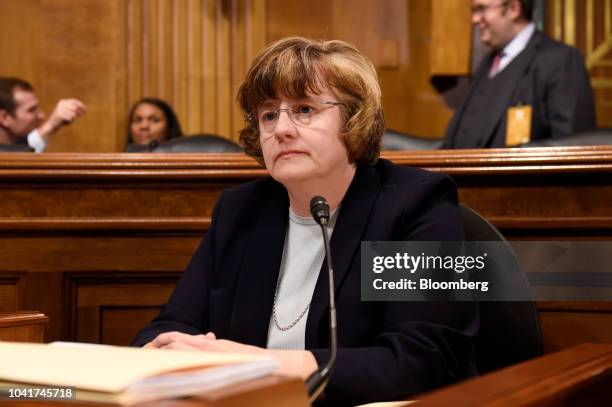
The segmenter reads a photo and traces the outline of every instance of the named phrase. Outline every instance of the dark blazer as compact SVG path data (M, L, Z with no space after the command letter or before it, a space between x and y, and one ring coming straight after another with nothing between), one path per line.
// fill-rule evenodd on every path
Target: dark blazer
M596 126L593 94L583 58L577 49L550 39L540 32L536 30L526 47L499 75L512 67L512 74L501 82L487 112L479 117L481 124L479 131L468 134L459 135L460 123L470 106L470 102L480 81L486 80L493 56L491 52L481 63L474 76L472 84L465 99L455 113L447 128L444 145L445 148L468 148L505 147L505 140L507 121L506 113L508 108L519 104L532 106L531 141L564 137L580 131L592 129Z
M360 297L360 241L365 240L464 240L458 211L456 189L450 177L417 169L400 167L382 159L374 167L359 167L341 206L331 242L333 256L338 327L338 346L337 365L325 394L327 400L336 403L362 403L374 400L398 399L471 376L476 374L473 340L480 328L476 304L467 303L361 302ZM270 177L224 191L213 213L212 225L161 313L137 335L134 345L144 345L161 333L175 330L195 335L212 330L219 338L265 347L287 226L289 201L285 188ZM305 344L321 366L328 358L329 334L327 273L322 267L313 296L307 320Z

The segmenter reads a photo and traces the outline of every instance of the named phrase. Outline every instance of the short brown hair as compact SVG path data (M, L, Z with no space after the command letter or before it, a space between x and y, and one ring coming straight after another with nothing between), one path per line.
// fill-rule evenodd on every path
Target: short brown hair
M374 164L378 158L384 127L380 88L374 65L352 45L343 41L320 41L297 37L291 37L275 42L262 51L254 60L238 93L237 99L246 117L256 111L261 104L270 99L276 99L280 96L295 98L305 98L307 92L317 94L322 92L322 86L328 86L339 99L343 122L342 137L347 148L349 162L368 165ZM263 160L257 126L246 126L240 133L240 142L246 153L263 164Z
M31 84L23 80L18 78L6 77L0 77L0 109L5 110L12 115L15 113L16 104L15 103L13 94L16 89L33 92L34 90Z

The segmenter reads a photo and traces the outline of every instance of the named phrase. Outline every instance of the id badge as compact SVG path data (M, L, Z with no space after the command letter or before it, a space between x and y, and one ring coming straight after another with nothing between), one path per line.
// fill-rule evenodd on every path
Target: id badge
M521 145L529 142L531 138L531 129L532 107L529 105L522 105L508 108L507 113L506 144L507 147L511 147Z

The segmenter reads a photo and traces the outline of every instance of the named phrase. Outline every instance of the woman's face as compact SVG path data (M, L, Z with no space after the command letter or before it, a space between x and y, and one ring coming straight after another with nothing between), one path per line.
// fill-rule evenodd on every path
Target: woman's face
M340 107L326 102L337 102L336 96L326 87L320 95L308 95L308 99L292 99L284 98L266 101L257 111L260 134L260 142L266 167L273 178L287 187L293 183L298 184L303 181L322 181L345 171L350 165L346 147L339 134L343 126ZM308 124L301 123L296 114L312 112ZM277 115L275 113L277 109L292 109L295 113L293 122L288 111L284 110Z
M168 133L168 123L164 112L156 106L148 103L142 103L137 106L133 114L131 125L131 132L134 143L145 145L154 140L161 142L167 139Z

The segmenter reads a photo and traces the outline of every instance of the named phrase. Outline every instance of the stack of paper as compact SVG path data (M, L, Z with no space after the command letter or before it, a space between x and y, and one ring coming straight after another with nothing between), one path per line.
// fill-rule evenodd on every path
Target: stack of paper
M264 356L222 353L175 351L110 346L106 345L52 345L0 342L0 380L4 390L10 384L72 387L76 389L76 400L109 402L126 405L152 400L200 394L245 380L252 379L273 373L277 366L275 359Z

